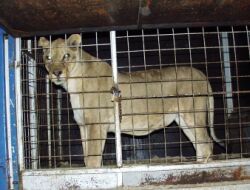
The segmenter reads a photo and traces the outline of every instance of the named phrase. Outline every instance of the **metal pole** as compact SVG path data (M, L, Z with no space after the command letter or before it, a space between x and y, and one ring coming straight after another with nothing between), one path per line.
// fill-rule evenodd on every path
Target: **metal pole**
M222 44L223 62L224 74L225 78L226 92L226 99L227 113L228 117L230 116L233 111L233 107L232 90L231 72L230 63L230 55L229 48L228 33L226 32L222 32L221 36Z
M10 92L9 73L9 48L8 43L8 39L7 35L4 39L4 58L5 78L5 100L6 118L7 137L8 156L9 162L9 179L10 189L13 189L13 167L12 150L12 144L11 146L12 140L12 135L10 120Z
M38 142L37 125L38 127L36 108L36 95L37 91L36 76L36 65L35 60L27 56L28 64L28 71L29 91L29 97L30 125L30 137L31 149L31 153L32 169L37 169L38 165ZM30 52L31 48L31 42L32 41L28 40L28 49Z
M57 118L58 134L58 138L59 154L59 160L62 161L62 131L61 118L62 112L61 114L62 102L62 93L61 89L58 89L57 92L57 112L58 110Z
M21 75L21 40L20 38L16 38L15 41L15 84L16 104L16 118L17 132L18 152L18 160L19 170L22 171L24 170L24 145L23 147L24 140L23 136L23 132L22 113L23 115L22 106L22 102Z
M49 164L50 169L52 165L52 158L51 141L51 123L50 106L50 90L49 75L46 75L46 103L47 121L48 137L48 150Z
M116 147L116 156L117 166L120 167L122 166L122 155L121 138L120 119L120 103L117 101L115 101L115 125ZM116 41L116 33L115 31L111 31L110 33L111 51L112 70L112 73L114 85L115 88L118 89L118 77L117 60Z
M0 98L0 113L1 117L0 120L1 124L0 131L0 160L1 158L0 165L0 185L1 189L7 189L8 187L8 164L7 153L7 149L6 145L7 145L6 139L7 139L6 129L5 127L6 121L5 98L4 89L5 91L5 86L4 79L5 81L4 74L4 49L4 36L5 32L0 28L0 87L1 91Z

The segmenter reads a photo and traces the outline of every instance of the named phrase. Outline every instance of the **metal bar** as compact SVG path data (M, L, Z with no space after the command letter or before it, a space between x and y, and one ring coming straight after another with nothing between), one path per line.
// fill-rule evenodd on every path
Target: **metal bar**
M248 26L246 26L247 36L247 46L249 54L248 56L250 60L250 34L248 28Z
M50 177L51 175L55 175L58 176L64 174L72 174L76 175L77 172L81 174L98 174L128 172L134 172L138 171L142 172L149 171L155 172L153 171L177 171L175 170L184 171L182 170L194 171L198 169L208 169L212 168L217 169L221 168L242 167L246 167L244 166L250 167L250 162L249 159L235 159L231 160L220 160L212 161L205 164L203 163L192 164L194 163L187 164L183 164L175 165L177 164L167 165L137 165L132 167L130 166L124 166L121 168L101 168L89 169L85 168L84 170L80 169L72 169L58 168L51 170L26 170L23 175L24 176L34 176L43 174ZM249 171L244 171L243 169L243 174L249 175L250 169L248 167Z
M225 121L227 117L228 118L227 112L225 107L226 103L225 92L225 84L224 86L225 80L224 71L223 54L223 48L221 37L220 29L217 25L216 29L217 33L217 38L219 49L219 56L220 64L219 62L220 68L221 77L220 83L222 87L222 90L220 95L222 98L222 103L223 107L222 108L223 112L223 116L225 119ZM229 138L228 127L229 126L225 125L225 142L225 150L226 154L225 159L228 159L228 142ZM214 91L213 94L214 95L216 95Z
M131 57L130 46L130 42L129 38L130 36L128 31L126 31L126 37L125 35L127 47L127 51L125 51L127 54L128 58L128 62L129 76L129 80L128 85L129 83L129 89L130 93L129 96L132 97L132 85L131 70L132 66L131 65ZM133 137L132 141L133 145L135 145L136 139L135 140L134 129L134 117L132 117L132 125ZM133 146L133 155L136 155L136 148L137 147ZM132 101L130 101L130 105L132 110L133 110L133 106ZM121 68L120 66L119 68ZM132 158L133 160L133 157Z
M50 102L50 90L49 75L46 75L46 106L47 110L46 108L47 116L47 122L48 138L48 152L49 164L49 168L51 168L52 164L52 157L51 140L51 123Z
M15 41L15 86L16 106L16 122L17 132L18 152L18 160L19 170L22 171L24 170L24 149L23 145L24 141L23 135L22 116L23 111L22 110L22 102L21 77L21 65L20 67L21 59L21 40L20 38L16 38Z
M240 94L241 91L239 81L239 73L240 75L238 60L239 60L238 57L236 49L237 46L235 36L234 28L235 27L231 26L232 38L233 47L234 59L235 68L236 80L236 89L239 93L236 94L237 100L238 109L241 107ZM242 121L241 113L240 108L239 111L238 110L239 126L240 149L239 147L240 151L241 158L243 158L243 141L242 137L244 138L243 134L243 130Z
M226 93L226 99L227 113L228 117L230 116L233 111L233 107L232 90L231 72L230 67L230 55L229 48L228 33L226 32L222 32L221 35L222 45L223 61L224 73L225 77Z
M12 135L11 142L11 150L9 150L12 155L12 159L13 177L13 189L17 190L19 187L18 180L19 182L18 162L18 153L17 140L16 121L15 102L16 101L15 90L15 83L13 82L15 79L15 70L14 66L15 52L15 39L11 36L8 37L9 51L9 55L8 53L9 60L8 64L9 68L9 98L10 96L9 102L9 106L10 114L9 112L10 117L11 137Z
M10 121L10 92L9 73L9 51L8 36L5 36L4 39L4 63L5 81L5 102L6 120L6 125L7 139L6 137L7 145L8 157L7 157L9 161L9 188L12 189L14 188L13 183L13 169L12 150L12 133Z
M38 165L38 133L37 135L38 126L36 108L36 95L37 91L36 76L36 64L34 59L28 57L28 70L29 90L29 96L30 116L30 131L31 155L32 169L37 169ZM31 42L32 41L28 40L28 51L31 51Z
M172 34L171 32L172 36L173 44L174 55L174 59L175 75L175 79L174 79L176 82L176 92L175 92L177 95L177 102L178 116L178 120L179 120L181 112L180 107L180 99L179 101L180 96L178 94L178 89L177 84L178 80L177 71L178 67L177 54L178 47L177 44L177 40L176 38L178 33L176 33L174 28L172 28ZM182 151L182 143L180 143L180 150L181 162L183 158ZM181 141L181 128L184 128L184 126L179 126L179 134L180 134L179 138ZM198 149L197 148L197 143L195 143L194 148ZM190 53L190 44L187 49L189 50ZM163 113L166 114L166 111ZM195 138L196 140L196 135Z
M122 150L121 138L120 119L120 115L119 110L120 110L119 106L119 102L115 102L115 125L116 147L116 156L117 166L120 167L122 166ZM110 34L111 51L112 69L112 73L114 85L115 88L118 89L118 77L117 60L116 41L116 33L115 31L111 31Z
M163 106L164 104L163 91L164 91L163 87L163 83L162 68L162 52L161 54L162 49L161 45L160 34L159 29L157 29L157 35L158 51L159 59L160 75L160 79L161 83L160 81L161 87L161 94L162 98L161 99L162 104ZM164 127L164 133L163 131L164 141L164 155L166 159L167 157L167 142L166 127ZM163 119L163 126L165 125L166 121L165 122L166 118L164 116ZM164 105L163 108L163 113L165 113L165 110ZM167 162L167 159L166 160Z
M58 146L59 156L59 160L62 161L62 129L61 116L62 114L61 109L62 111L61 107L62 109L62 93L61 89L58 89L57 92L57 119L58 135Z
M4 33L5 32L0 29L0 89L2 93L0 93L0 112L1 116L0 121L1 125L0 130L0 148L1 146L0 153L0 185L1 189L7 189L8 187L8 180L7 175L8 177L7 168L7 159L6 140L6 130L5 126L6 122L5 117L6 117L5 113L5 109L4 86L5 86L4 81L4 37L3 39Z
M147 81L148 81L147 69L147 65L146 52L145 41L144 30L142 30L142 42L143 60L143 64L144 68L143 69L145 74L144 83L146 91L146 104L147 126L148 134L150 130L149 121L149 101L148 97L149 97L148 89L148 85ZM142 150L137 151L136 156L140 156L137 158L142 159L145 155L146 154L142 152L146 152L148 155L149 161L151 164L152 158L151 160L152 154L151 147L151 135L148 135L147 138L148 138L148 142L147 147L148 147L147 152L144 150L143 145L140 145L139 138L136 143L137 143L136 147L137 147Z

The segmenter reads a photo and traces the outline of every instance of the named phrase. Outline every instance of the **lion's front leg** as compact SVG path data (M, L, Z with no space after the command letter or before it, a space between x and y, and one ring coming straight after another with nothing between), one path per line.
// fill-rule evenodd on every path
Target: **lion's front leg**
M93 168L100 167L102 162L102 155L106 139L107 133L107 128L103 126L99 125L90 125L86 127L80 127L82 142L84 158L85 166L91 168Z

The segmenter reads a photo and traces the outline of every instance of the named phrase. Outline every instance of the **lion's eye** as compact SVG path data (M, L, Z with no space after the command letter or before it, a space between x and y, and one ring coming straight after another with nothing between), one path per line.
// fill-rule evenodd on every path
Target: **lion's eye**
M46 58L48 61L51 61L52 57L49 55L47 55Z
M67 53L63 56L63 60L68 60L70 56L70 55L71 54Z

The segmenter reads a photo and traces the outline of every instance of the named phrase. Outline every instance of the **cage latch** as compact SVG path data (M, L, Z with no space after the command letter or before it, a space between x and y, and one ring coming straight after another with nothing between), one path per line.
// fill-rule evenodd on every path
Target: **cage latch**
M121 92L117 87L113 86L110 90L111 94L112 94L112 98L111 101L114 102L118 102L119 104L119 119L121 123L122 119L122 114L121 99Z

